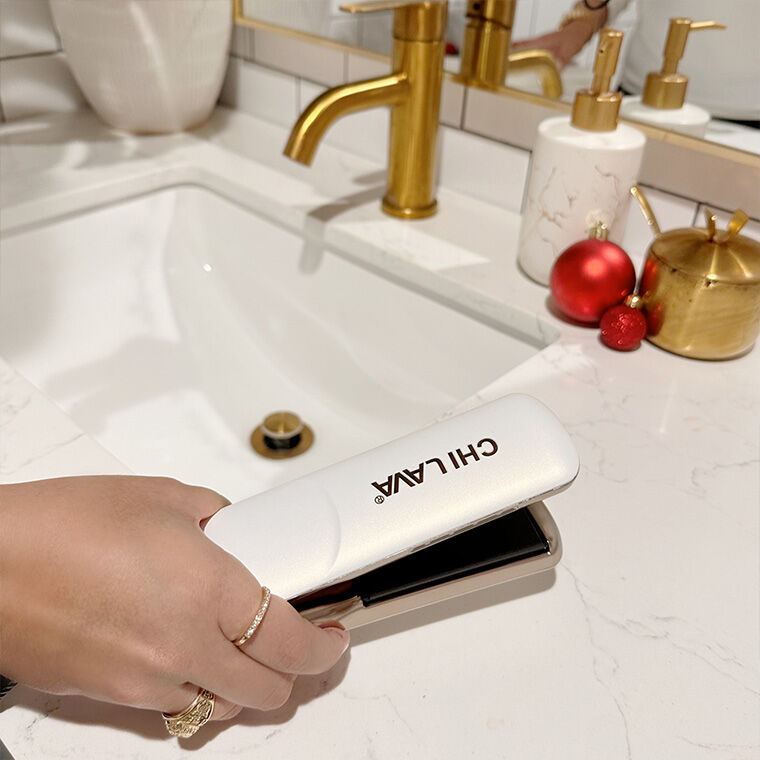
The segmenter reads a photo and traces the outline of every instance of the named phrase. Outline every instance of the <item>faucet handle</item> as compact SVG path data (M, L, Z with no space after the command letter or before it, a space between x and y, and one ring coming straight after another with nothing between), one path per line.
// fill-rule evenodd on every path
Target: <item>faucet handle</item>
M410 41L426 41L435 42L442 41L446 30L447 10L447 0L366 0L362 2L354 2L342 4L340 10L351 13L361 13L394 10L393 38L401 40Z

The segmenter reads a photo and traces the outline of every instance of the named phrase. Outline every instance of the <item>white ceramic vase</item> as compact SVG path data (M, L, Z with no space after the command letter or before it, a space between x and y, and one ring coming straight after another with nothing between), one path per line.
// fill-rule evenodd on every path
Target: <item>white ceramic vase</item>
M201 124L209 117L219 95L226 69L232 24L232 1L226 0L51 0L50 5L73 74L92 107L110 125L134 132L149 133L175 132Z

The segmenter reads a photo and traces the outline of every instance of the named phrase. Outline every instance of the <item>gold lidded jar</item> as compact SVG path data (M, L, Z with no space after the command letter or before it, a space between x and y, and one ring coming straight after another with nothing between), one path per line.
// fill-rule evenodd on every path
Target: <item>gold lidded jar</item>
M743 211L736 211L726 230L716 230L716 217L708 210L706 228L685 228L671 230L657 235L648 250L639 288L648 327L648 340L663 349L692 358L703 359L729 359L740 355L751 349L760 331L760 243L738 233L749 218Z

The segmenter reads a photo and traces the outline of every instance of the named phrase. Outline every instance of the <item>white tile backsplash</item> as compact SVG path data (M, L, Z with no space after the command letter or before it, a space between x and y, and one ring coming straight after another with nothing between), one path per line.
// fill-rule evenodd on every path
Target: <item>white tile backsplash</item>
M326 91L326 87L302 78L300 81L298 97L298 109L300 113L319 95Z
M333 19L331 24L330 37L337 42L355 47L359 47L359 30L356 18L351 15L345 14L345 16Z
M60 47L51 16L48 0L0 0L0 58L30 55L57 51Z
M524 185L527 177L530 155L528 151L499 144L457 129L442 127L440 131L441 153L440 183L452 189L515 212L520 212Z
M84 97L70 72L55 29L48 0L0 0L0 120L10 120L24 118L48 112L73 110L83 105Z
M566 0L530 0L532 7L532 21L530 31L531 35L538 35L547 33L556 30L561 19L565 13L569 11L573 3Z
M512 40L516 41L528 38L532 35L534 8L534 4L533 0L519 0L516 6L514 20L512 30Z
M440 120L441 124L457 128L461 128L465 94L465 86L447 79L444 79L441 96L440 111Z
M253 37L253 57L256 62L282 71L297 75L328 86L333 86L344 82L346 53L337 48L300 38L283 35L264 29L255 29Z
M554 108L527 101L519 101L481 89L468 88L463 125L466 130L525 149L531 149L534 142L537 127L541 120L559 114Z
M231 58L220 98L222 104L260 117L290 128L297 118L297 81L295 77L237 58Z
M233 27L230 51L231 55L250 60L253 56L253 29L243 26L237 25Z
M389 58L380 58L370 57L358 54L350 53L347 56L347 76L346 81L353 81L387 75L391 73L391 63Z
M0 99L6 120L25 118L47 112L76 110L85 104L84 98L70 71L63 54L56 54L15 58L0 60Z
M359 43L361 48L385 55L391 55L392 43L393 13L389 11L358 15Z

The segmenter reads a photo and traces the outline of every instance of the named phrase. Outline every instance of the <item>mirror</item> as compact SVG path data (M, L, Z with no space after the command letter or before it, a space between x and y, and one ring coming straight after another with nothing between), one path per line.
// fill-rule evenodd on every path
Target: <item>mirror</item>
M760 155L760 48L755 39L760 23L760 1L745 0L717 3L710 0L587 0L575 3L571 0L450 0L445 70L472 85L492 86L493 82L481 80L481 76L500 78L509 87L572 103L575 92L590 85L599 29L609 25L626 33L613 85L625 93L622 115L630 121L639 121ZM243 15L251 19L288 28L388 56L392 43L392 10L352 15L339 10L342 0L242 0ZM472 69L472 51L487 46L488 76ZM496 57L504 57L509 56L502 67L492 65ZM685 107L678 106L685 93Z

